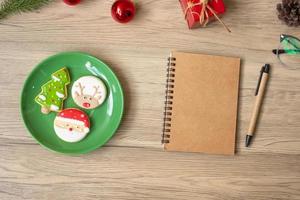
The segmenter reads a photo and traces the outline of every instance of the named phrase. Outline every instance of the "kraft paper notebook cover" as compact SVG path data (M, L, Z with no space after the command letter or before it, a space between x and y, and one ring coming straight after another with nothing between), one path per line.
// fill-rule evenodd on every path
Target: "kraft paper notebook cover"
M199 152L217 154L233 155L235 151L235 140L237 117L238 91L239 87L240 58L196 54L184 53L178 52L172 52L171 56L168 60L167 81L166 99L165 106L163 136L162 140L165 150L172 151Z

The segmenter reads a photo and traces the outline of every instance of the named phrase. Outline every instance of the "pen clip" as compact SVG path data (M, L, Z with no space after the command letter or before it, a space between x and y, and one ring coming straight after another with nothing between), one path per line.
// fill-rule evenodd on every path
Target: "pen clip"
M258 94L260 85L264 70L264 67L262 67L259 78L256 90L255 95L256 97Z

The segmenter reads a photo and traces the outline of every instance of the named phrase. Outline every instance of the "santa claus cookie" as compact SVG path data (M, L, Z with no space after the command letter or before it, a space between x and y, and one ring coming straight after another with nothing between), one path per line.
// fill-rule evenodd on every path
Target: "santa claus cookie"
M67 142L77 142L81 140L89 133L90 127L90 122L87 114L82 111L78 109L72 108L68 109L66 109L60 112L56 117L54 121L54 129L57 136L61 139Z
M75 103L79 106L86 109L93 109L97 107L103 103L106 97L107 92L104 83L98 78L94 76L84 76L75 81L72 87L72 96L74 100Z

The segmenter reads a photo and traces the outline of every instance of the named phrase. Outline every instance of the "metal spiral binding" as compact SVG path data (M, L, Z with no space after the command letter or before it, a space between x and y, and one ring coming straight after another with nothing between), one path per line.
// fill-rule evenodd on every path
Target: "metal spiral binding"
M168 57L167 72L166 91L165 99L165 103L164 114L163 125L162 144L169 143L170 141L171 121L172 110L174 87L175 67L176 63L175 65L176 58L172 57Z

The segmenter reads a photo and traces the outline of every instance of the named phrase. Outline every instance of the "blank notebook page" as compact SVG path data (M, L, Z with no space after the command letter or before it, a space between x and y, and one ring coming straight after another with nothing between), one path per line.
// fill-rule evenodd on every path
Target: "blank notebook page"
M169 143L164 144L164 149L172 151L199 152L217 154L233 155L235 150L235 142L237 115L238 94L239 84L240 58L195 54L177 52L173 52L172 57L176 59L173 68L175 69L174 83L171 114L170 121Z

